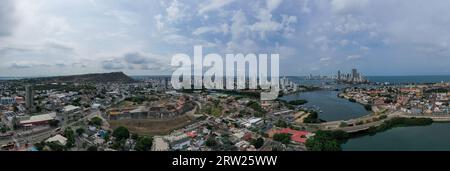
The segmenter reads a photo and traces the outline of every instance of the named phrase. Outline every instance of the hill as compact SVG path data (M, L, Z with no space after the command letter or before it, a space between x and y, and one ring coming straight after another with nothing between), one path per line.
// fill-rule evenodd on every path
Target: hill
M63 82L70 83L119 83L130 83L136 81L122 72L113 72L111 73L100 73L92 74L76 75L66 76L46 77L36 78L29 80L31 81L35 81L43 83L59 83Z

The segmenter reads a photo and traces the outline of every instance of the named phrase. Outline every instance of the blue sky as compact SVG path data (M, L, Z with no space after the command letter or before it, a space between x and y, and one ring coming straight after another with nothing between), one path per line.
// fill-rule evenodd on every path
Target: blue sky
M339 70L348 71L352 68L357 68L367 75L417 75L450 74L450 1L444 0L271 0L250 1L230 0L206 0L202 1L184 0L166 0L162 1L150 0L63 0L0 0L0 76L32 76L61 75L121 71L131 75L148 75L171 74L174 68L169 67L171 58L175 53L186 53L192 55L193 45L203 45L205 53L212 52L221 54L232 53L280 53L280 73L284 75L328 74L335 73Z

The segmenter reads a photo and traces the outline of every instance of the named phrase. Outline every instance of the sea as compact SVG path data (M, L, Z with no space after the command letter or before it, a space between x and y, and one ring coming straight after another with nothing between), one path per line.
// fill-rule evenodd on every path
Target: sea
M418 84L425 83L435 83L446 82L450 82L450 75L448 76L444 76L440 75L442 76L369 76L366 78L372 82L376 82L383 83L387 82L393 84L405 84L414 83Z

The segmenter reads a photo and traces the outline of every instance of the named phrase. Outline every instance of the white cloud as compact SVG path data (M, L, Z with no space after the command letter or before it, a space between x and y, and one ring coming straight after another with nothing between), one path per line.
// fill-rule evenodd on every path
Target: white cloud
M322 57L321 59L320 57L320 62L326 62L331 60L333 58L329 57Z
M331 7L333 12L339 13L343 13L355 11L360 10L368 5L369 0L332 0L331 3Z
M176 34L168 34L170 35L166 35L162 38L167 44L174 45L183 45L187 46L200 45L204 47L215 47L216 45L216 44L211 42L200 39L195 39L187 37L182 35Z
M378 28L378 24L371 22L373 23L368 23L352 16L353 15L347 15L343 17L338 19L338 20L335 24L335 31L342 34L346 34L356 32L363 32L361 31L369 32L369 33Z
M113 10L105 12L105 15L110 16L112 16L118 19L119 21L120 22L126 25L135 25L139 22L137 20L138 16L135 14L131 12L125 11L116 10Z
M267 0L267 8L270 12L278 8L279 6L282 2L282 0Z
M172 22L173 21L177 21L181 19L186 16L184 6L185 5L176 0L175 0L171 2L170 6L166 9L167 15L167 17L168 21Z
M164 23L162 21L162 16L163 15L159 14L154 17L156 24L157 29L161 31L161 29L162 31L164 27Z
M4 36L8 36L12 33L13 25L14 27L17 23L15 14L16 10L16 8L14 0L4 0L1 2L2 4L0 7L0 37Z
M223 7L228 5L235 1L236 0L209 0L199 5L199 9L198 11L200 15L201 15L208 12L220 9Z
M208 26L200 27L193 31L192 35L200 35L206 33L223 33L224 35L228 34L229 30L229 28L228 24L225 23L217 27L212 26Z
M237 11L234 15L231 20L232 22L230 29L231 35L232 35L232 39L235 40L240 39L242 34L246 32L247 28L247 19L245 13L241 11Z
M309 2L309 0L304 0L303 7L302 5L302 10L300 10L304 13L309 14L313 11L309 8L308 4Z
M349 60L353 60L360 59L363 57L360 55L350 55L349 57L348 55L346 59Z

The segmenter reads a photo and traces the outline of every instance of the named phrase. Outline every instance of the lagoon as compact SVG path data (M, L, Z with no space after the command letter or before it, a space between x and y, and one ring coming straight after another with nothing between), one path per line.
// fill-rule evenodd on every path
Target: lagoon
M295 100L304 99L309 102L303 106L310 107L317 107L323 112L319 114L319 118L328 121L348 120L354 118L356 118L367 115L369 112L365 110L364 106L357 103L353 103L348 101L349 100L343 99L338 97L338 91L314 91L310 92L301 92L297 94L289 95L281 98L281 99L289 101Z
M341 145L344 151L450 151L450 123L434 123L428 126L407 127L393 128L393 129L370 136L369 135L351 139L347 142Z

